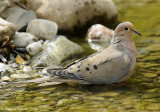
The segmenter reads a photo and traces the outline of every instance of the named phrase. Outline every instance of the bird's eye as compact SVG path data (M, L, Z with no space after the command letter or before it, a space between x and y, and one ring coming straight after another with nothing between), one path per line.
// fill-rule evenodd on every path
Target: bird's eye
M125 30L128 30L127 26L126 28L125 26Z

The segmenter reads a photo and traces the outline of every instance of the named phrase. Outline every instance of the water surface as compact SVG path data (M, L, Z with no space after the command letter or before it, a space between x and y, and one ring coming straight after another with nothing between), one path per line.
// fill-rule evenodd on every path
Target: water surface
M45 87L36 87L36 84L32 84L26 85L27 84L20 85L4 86L0 86L0 112L5 112L9 111L14 112L28 112L32 111L34 112L38 111L39 112L43 111L50 112L48 111L67 112L69 111L74 112L88 112L92 111L97 112L116 112L123 111L132 112L139 111L137 112L156 111L160 111L160 13L160 0L114 0L117 7L119 20L120 22L125 21L129 21L133 23L138 31L142 33L142 37L138 37L137 35L134 35L133 38L136 44L137 50L137 62L136 67L133 74L130 79L118 85L83 85L63 84ZM79 43L86 49L86 53L88 52L89 48L87 43ZM83 55L89 55L85 54Z

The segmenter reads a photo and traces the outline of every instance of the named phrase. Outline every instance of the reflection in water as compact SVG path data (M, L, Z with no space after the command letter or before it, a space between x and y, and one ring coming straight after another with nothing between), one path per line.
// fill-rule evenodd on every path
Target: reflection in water
M70 111L74 112L75 111L94 111L98 112L113 111L145 111L149 110L158 111L160 110L160 44L159 46L160 40L160 21L160 16L158 13L160 10L160 4L159 0L151 0L135 2L139 0L134 0L134 2L124 2L122 5L121 0L114 1L115 2L119 11L119 17L120 21L131 21L135 26L142 34L142 37L133 37L136 43L137 49L137 61L136 68L133 74L130 79L120 84L112 85L83 85L63 84L45 87L39 87L35 84L4 85L0 85L0 110L7 110L12 112L23 111L66 111L66 112ZM85 47L83 48L88 48L88 44L83 42L79 43ZM151 13L147 13L152 11L157 13L157 14Z

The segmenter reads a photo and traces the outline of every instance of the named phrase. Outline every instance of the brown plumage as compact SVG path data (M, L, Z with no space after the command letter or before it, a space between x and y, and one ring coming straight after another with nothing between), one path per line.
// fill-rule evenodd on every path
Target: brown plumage
M58 76L63 79L71 79L79 81L86 82L93 84L107 84L120 82L125 80L129 78L131 75L134 69L134 67L136 63L136 48L134 43L131 37L133 33L136 33L140 35L140 33L136 31L132 23L128 22L123 22L116 27L114 35L112 39L109 47L94 54L74 62L65 68L59 69L50 69L49 68L48 73L50 73L54 76Z

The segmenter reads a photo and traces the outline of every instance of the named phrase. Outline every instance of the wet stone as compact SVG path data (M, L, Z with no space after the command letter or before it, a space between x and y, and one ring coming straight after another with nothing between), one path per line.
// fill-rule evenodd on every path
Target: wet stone
M10 82L11 80L11 78L6 76L5 76L1 78L1 81Z
M28 74L13 74L9 77L12 77L10 78L14 80L15 79L26 78L28 78L32 77Z
M30 66L24 66L23 68L23 72L31 72L32 71L32 67Z

